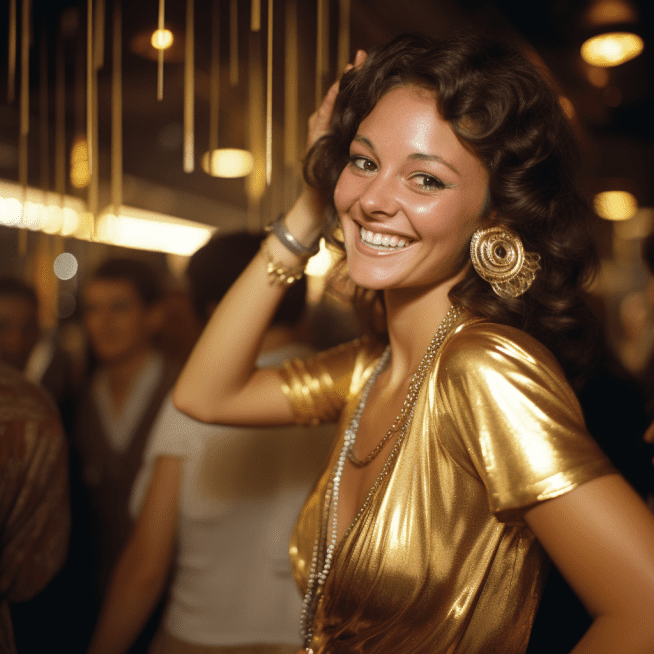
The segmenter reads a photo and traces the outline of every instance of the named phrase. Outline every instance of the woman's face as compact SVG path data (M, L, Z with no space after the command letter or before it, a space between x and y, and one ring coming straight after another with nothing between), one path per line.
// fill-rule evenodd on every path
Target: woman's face
M437 112L435 94L415 86L396 87L386 93L362 122L350 147L350 160L341 174L335 189L334 201L342 224L350 277L360 286L375 290L448 284L447 290L462 277L470 237L480 225L488 186L488 173L479 159L462 145L449 125Z

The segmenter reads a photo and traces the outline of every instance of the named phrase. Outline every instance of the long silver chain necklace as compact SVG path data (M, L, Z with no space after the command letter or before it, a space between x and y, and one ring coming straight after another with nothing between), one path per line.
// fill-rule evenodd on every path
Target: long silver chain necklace
M410 383L408 393L400 413L389 430L372 452L361 461L352 454L359 426L359 422L371 390L378 377L388 366L391 352L389 344L362 390L357 407L345 432L343 445L330 480L326 489L320 531L313 547L306 593L303 600L300 619L300 634L307 654L314 654L310 646L313 639L315 614L320 596L331 568L338 538L337 523L337 513L340 485L346 458L359 467L365 466L380 452L384 445L394 434L398 436L386 462L368 493L362 506L342 538L347 537L368 505L378 487L389 472L412 419L421 387L446 337L462 313L459 307L452 305L443 319ZM319 560L323 561L322 568L318 572Z

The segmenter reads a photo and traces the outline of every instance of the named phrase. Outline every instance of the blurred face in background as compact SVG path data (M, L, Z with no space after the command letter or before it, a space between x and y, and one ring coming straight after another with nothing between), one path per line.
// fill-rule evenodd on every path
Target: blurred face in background
M140 355L150 348L150 339L155 327L155 309L144 304L133 285L128 280L99 278L90 281L84 292L84 322L94 355L104 364L118 363Z
M29 298L18 295L0 294L0 359L20 370L24 369L30 354L39 337L39 331L37 313L37 308Z

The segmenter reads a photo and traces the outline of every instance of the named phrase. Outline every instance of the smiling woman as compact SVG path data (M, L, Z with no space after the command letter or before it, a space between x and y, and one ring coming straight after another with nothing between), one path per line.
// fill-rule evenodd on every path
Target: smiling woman
M417 285L432 285L435 291L441 283L455 283L463 277L467 251L472 234L481 225L483 209L488 187L488 174L482 162L462 145L449 125L435 112L436 100L434 94L420 87L402 85L386 93L362 122L350 148L350 159L340 176L334 192L334 201L343 231L350 277L359 286L370 289L394 289ZM431 295L426 293L424 302L434 305Z
M409 35L355 59L310 121L305 176L309 184L286 217L278 220L259 254L221 302L186 365L176 387L175 402L180 409L203 421L258 425L339 421L339 434L329 463L298 517L290 550L296 580L305 597L300 618L303 652L321 654L489 654L524 653L551 556L595 620L573 652L644 653L654 651L654 518L588 434L572 387L592 352L593 330L581 293L593 270L594 256L586 230L587 206L575 183L577 156L572 132L553 91L524 57L496 42L468 34L440 41ZM254 364L261 339L288 285L288 271L295 277L322 232L339 247L369 324L383 325L369 336L306 360L291 360L278 370L258 370Z

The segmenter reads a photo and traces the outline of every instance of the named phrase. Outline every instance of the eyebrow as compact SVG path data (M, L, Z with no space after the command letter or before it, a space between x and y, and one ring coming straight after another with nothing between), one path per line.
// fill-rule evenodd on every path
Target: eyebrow
M422 153L415 153L409 156L409 160L424 161L436 161L444 165L460 176L459 171L451 164L446 161L438 155ZM364 136L358 134L354 137L353 142L359 142L369 148L372 152L376 154L376 151L371 141Z

